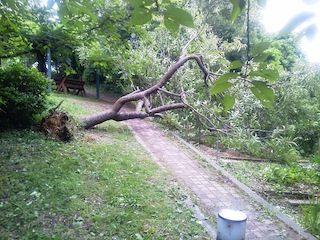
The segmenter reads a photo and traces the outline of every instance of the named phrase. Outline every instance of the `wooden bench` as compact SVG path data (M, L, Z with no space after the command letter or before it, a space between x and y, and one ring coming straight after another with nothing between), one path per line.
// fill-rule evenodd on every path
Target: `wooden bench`
M86 95L86 93L84 88L85 82L80 80L71 78L63 77L54 77L53 79L55 82L57 86L56 92L60 92L62 89L65 94L66 94L71 91L68 90L72 89L75 94L78 95L79 93L84 95L85 97Z

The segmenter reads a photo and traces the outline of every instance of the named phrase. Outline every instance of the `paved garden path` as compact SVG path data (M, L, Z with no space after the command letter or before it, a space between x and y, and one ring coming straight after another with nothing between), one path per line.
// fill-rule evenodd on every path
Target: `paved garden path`
M213 162L209 165L208 162L215 160L210 159L198 152L198 155L191 147L174 137L167 134L148 120L135 119L124 122L130 126L139 142L146 148L152 158L178 181L180 185L188 191L189 195L196 199L196 204L202 209L206 216L217 216L220 209L228 208L240 210L246 213L248 217L246 229L246 239L268 239L272 240L283 239L316 239L306 233L288 218L281 214L277 214L269 210L270 205L260 198L255 198L257 195L228 174L224 175L224 171ZM201 163L199 154L205 158L209 167L204 167ZM103 96L100 97L106 101Z

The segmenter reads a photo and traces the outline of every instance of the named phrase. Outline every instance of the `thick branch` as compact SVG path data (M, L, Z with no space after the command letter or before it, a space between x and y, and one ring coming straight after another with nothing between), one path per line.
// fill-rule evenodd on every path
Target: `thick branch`
M177 97L181 97L181 94L174 93L166 90L162 88L158 89L160 92L163 92L169 95L171 95Z
M166 111L178 109L183 108L186 106L182 103L175 103L177 104L173 104L157 107L158 108L153 108L149 113L145 112L120 112L113 117L112 120L118 121L122 121L132 119L140 118L142 119L147 117L151 117L159 113L165 112Z
M182 103L177 103L173 104L167 105L151 109L149 113L140 111L126 112L119 112L115 114L111 111L105 111L91 116L85 119L83 119L84 128L86 128L87 129L104 122L108 120L122 121L126 120L139 118L141 119L155 116L160 113L170 110L171 110L183 108L186 106Z
M113 119L113 120L120 121L136 118L143 118L153 116L156 114L166 111L185 107L185 103L177 103L168 105L164 105L153 109L147 97L160 91L167 92L161 88L166 85L171 78L181 66L183 66L187 61L191 60L195 60L200 68L204 74L204 80L211 74L206 68L203 61L203 57L197 53L193 55L185 56L181 58L173 65L172 65L159 81L159 82L147 89L143 91L136 91L132 93L126 95L118 99L111 108L110 110L90 116L82 120L85 128L90 128L105 121ZM144 107L146 111L143 113L141 103L138 104L137 111L133 112L119 112L125 104L132 101L137 101L142 99ZM177 96L184 97L180 94L174 94Z
M184 65L187 61L191 60L195 60L198 64L200 68L204 73L206 78L206 76L210 73L209 72L205 67L202 61L202 56L200 55L190 55L184 57L180 59L172 66L171 66L158 83L145 90L138 93L124 96L118 99L114 105L113 104L111 112L112 111L115 113L119 112L122 107L123 107L125 103L132 101L136 101L150 95L150 94L155 93L162 87L166 84L179 68Z

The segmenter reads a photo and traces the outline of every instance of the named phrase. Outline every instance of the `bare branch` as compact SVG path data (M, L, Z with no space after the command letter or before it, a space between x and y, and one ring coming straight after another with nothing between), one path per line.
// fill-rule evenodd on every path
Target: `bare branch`
M146 97L144 97L143 100L144 106L147 113L150 113L151 109L150 108L152 107L148 98Z
M156 93L158 94L162 105L164 105L164 103L161 92ZM159 90L160 90L160 89L159 88Z
M140 99L140 101L139 99L136 107L136 112L141 112L142 108L144 103L143 100Z
M158 89L158 90L167 94L170 95L178 97L181 97L181 94L177 94L166 90L162 88Z
M208 130L213 131L218 131L224 134L232 136L233 135L229 133L224 131L225 130L221 130L217 128L216 128L214 124L208 117L201 113L188 103L186 99L186 98L185 94L181 99L184 104L199 116L204 119L211 125L210 127L202 121L199 119L201 122Z
M154 108L150 111L150 114L151 116L157 113L165 112L165 111L178 109L185 108L185 105L182 103L174 103L176 104L171 104L158 107Z
M228 129L232 129L232 127L227 125L224 123L223 122L214 112L205 106L205 104L201 104L204 109L208 112L212 112L211 113L217 121L218 121L223 124L223 127ZM190 97L195 101L197 100L189 94L187 93L189 97Z
M183 108L186 106L182 103L178 103L174 104L168 105L158 107L151 110L150 109L150 113L139 111L141 112L120 112L118 113L113 117L108 120L122 121L126 120L139 118L142 119L148 117L159 117L160 113L170 110L171 110Z
M187 43L182 49L180 58L186 56L187 52L187 49L190 45L200 34L203 30L204 29L204 25L199 31L194 33L193 35Z

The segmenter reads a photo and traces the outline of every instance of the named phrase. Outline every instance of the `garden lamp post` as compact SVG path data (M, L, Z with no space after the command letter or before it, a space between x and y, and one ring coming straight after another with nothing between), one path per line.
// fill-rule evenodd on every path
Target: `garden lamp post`
M47 76L49 80L51 80L51 71L52 73L51 64L51 50L48 46L47 51L47 65L48 63L47 70ZM54 3L54 0L47 0L47 9L49 10L53 7ZM48 90L50 91L52 90L52 86L50 81L49 83L48 86Z

